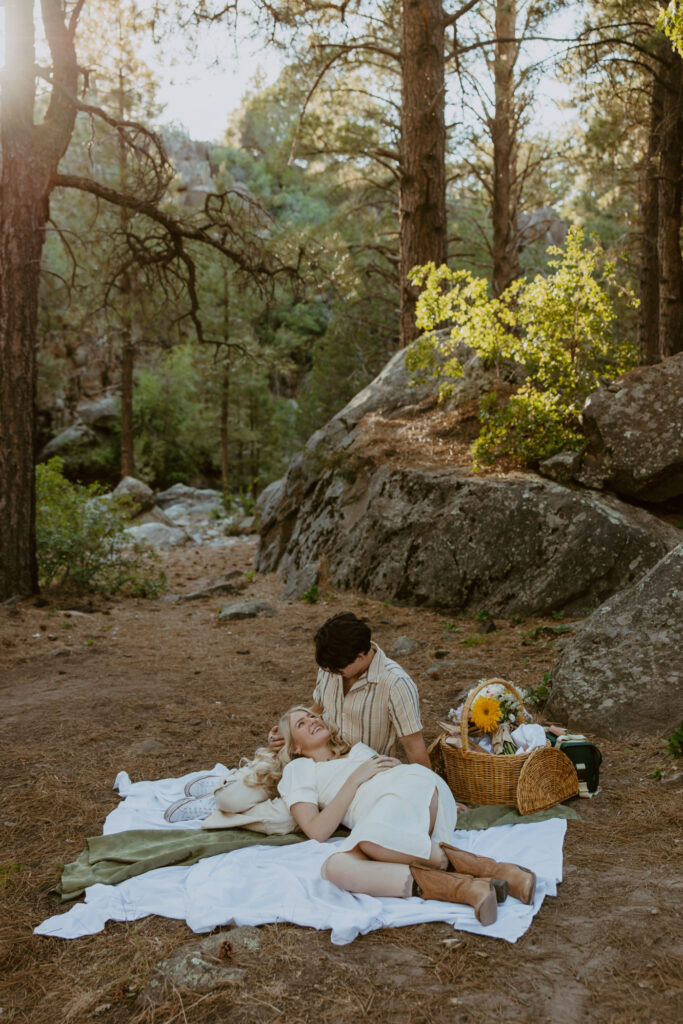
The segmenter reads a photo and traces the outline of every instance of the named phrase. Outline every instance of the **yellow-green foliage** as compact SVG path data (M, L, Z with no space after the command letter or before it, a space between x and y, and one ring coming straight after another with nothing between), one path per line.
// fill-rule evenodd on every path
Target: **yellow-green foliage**
M670 0L668 6L661 11L658 27L664 31L671 40L673 45L683 57L683 5L680 0Z
M138 596L154 597L164 588L166 580L155 552L126 538L125 529L130 519L130 510L125 499L116 499L102 494L97 484L85 485L73 483L64 477L62 459L55 457L36 467L36 534L39 576L42 587L60 583L78 590L111 593L123 590Z
M616 287L615 268L596 243L586 247L582 230L570 228L564 249L549 248L551 272L528 281L518 279L498 298L490 298L487 281L468 273L430 264L413 270L410 280L423 289L417 303L416 324L426 333L414 343L405 361L417 375L443 376L442 395L452 389L452 379L463 372L454 349L459 341L479 352L487 365L499 369L502 359L513 359L524 367L527 379L502 409L492 394L481 404L481 432L472 449L475 466L492 462L500 456L512 456L525 463L533 463L564 449L582 446L579 413L588 393L598 386L601 377L611 378L635 366L636 346L617 337L616 316L611 295ZM433 333L441 324L453 327L448 338L437 338ZM626 300L635 305L636 301L630 293Z

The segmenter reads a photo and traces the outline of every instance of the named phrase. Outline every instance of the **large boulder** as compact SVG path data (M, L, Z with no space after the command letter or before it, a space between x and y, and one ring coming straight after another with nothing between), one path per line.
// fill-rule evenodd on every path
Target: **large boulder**
M291 464L278 504L262 522L262 539L256 567L261 571L280 570L287 582L286 597L295 597L312 585L317 571L324 571L332 585L399 601L469 613L484 609L501 616L544 614L554 611L581 612L638 579L680 541L681 532L638 508L629 507L614 497L571 489L530 474L511 474L504 477L478 476L460 469L434 470L361 466L355 477L346 469L330 468L313 477L302 458Z
M83 446L94 445L98 440L95 432L85 424L79 421L71 425L51 440L44 446L39 455L39 461L43 461L60 454L72 446Z
M627 497L646 502L660 502L683 495L683 352L652 366L640 367L592 393L586 401L582 415L588 446L577 479L588 486L605 488Z
M81 402L76 408L76 412L79 419L90 427L107 431L120 422L121 416L121 397L114 393L108 393L90 401Z
M187 544L191 541L191 537L183 529L157 522L147 522L140 525L127 526L126 533L132 542L145 544L161 550L166 550Z
M114 499L124 499L133 514L151 510L155 506L154 494L150 487L142 481L132 476L126 476L119 483L113 492Z
M679 544L634 585L611 598L593 613L576 636L568 640L552 673L552 688L548 711L553 717L585 732L618 736L631 733L660 734L671 731L683 718L683 544Z

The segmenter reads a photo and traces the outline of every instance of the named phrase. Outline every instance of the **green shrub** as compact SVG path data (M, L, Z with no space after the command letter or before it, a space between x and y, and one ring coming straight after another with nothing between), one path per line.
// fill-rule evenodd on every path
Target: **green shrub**
M675 729L667 739L662 740L666 747L666 752L675 758L683 757L683 720L680 725Z
M527 378L502 407L494 394L483 400L480 413L481 431L472 448L475 468L509 455L524 464L536 463L562 450L581 448L584 444L579 415L587 395L599 386L601 378L612 378L635 366L636 346L621 339L616 331L614 297L617 288L615 267L597 245L585 247L583 232L574 226L569 232L564 249L549 248L551 272L527 282L519 278L498 299L489 297L487 282L469 273L431 264L412 270L411 281L424 288L417 302L416 324L427 333L412 346L405 363L419 376L442 376L442 395L453 389L452 379L463 373L454 348L459 341L478 351L486 364L500 370L503 359L512 359L523 366ZM451 336L443 340L432 333L441 323L452 326ZM627 292L628 303L637 305L635 298Z
M101 494L98 485L72 483L63 476L63 461L56 457L36 467L37 508L36 528L39 574L41 585L63 584L78 590L111 593L124 590L136 596L156 596L166 583L156 554L142 545L130 543L124 531L131 516L125 502Z

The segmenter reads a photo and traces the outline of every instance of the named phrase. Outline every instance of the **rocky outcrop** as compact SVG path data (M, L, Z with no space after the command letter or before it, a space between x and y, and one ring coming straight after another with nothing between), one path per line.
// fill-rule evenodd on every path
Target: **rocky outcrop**
M467 443L462 446L465 456L459 463L450 444L470 407L476 433L478 399L483 393L518 381L520 368L511 363L503 368L502 383L469 350L462 346L463 377L456 380L449 403L453 422L433 421L431 434L425 433L424 420L438 410L435 380L412 388L403 353L398 353L379 376L310 440L305 449L293 459L284 479L269 486L260 497L261 541L256 567L263 572L279 570L285 579L284 598L298 598L319 581L394 600L467 612L485 610L502 616L544 614L557 610L580 613L636 581L680 541L680 530L617 498L549 481L531 473L472 474ZM558 480L568 481L580 458L576 452L551 467Z
M556 719L567 722L570 727L597 734L620 736L633 732L659 734L665 733L680 724L683 713L683 549L683 543L669 553L634 585L611 598L593 613L576 636L568 640L552 673L552 689L547 711Z
M288 472L280 505L262 525L262 541L258 561L259 571L280 569L287 582L286 596L296 597L316 582L315 573L324 572L332 585L396 601L451 609L455 612L488 611L502 616L547 614L553 611L582 612L640 577L680 541L680 532L639 509L631 508L615 498L574 490L532 475L516 474L502 478L480 477L459 470L375 469L351 480L334 468L311 480L301 463Z
M642 502L660 502L683 495L683 352L653 366L640 367L592 393L586 401L582 415L588 446L576 479L586 486L603 488Z

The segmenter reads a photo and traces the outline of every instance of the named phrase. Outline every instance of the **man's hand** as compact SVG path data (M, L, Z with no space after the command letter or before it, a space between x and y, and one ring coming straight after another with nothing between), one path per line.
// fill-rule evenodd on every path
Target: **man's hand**
M275 754L279 753L283 749L285 741L276 724L270 731L268 735L268 746L271 752Z

